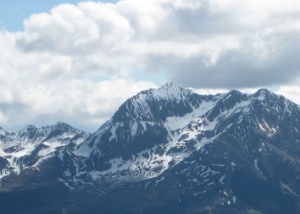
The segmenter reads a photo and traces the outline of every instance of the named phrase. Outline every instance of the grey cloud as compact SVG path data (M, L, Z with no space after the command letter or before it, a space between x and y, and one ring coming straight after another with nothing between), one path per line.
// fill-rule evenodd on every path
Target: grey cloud
M187 34L192 35L198 38L211 36L218 35L223 35L235 33L244 28L235 19L234 14L227 12L216 14L211 14L211 7L208 2L204 2L200 8L194 9L179 8L172 11L165 21L164 26L163 25L158 33L164 32L163 27L167 26L170 24L174 29L167 33L169 37L175 36L175 37L181 34ZM171 28L165 28L167 30Z
M300 76L300 63L298 54L300 50L300 34L295 32L287 35L273 35L278 38L275 43L279 47L273 47L277 50L263 59L251 52L254 51L258 51L253 49L253 47L249 48L248 45L244 44L239 49L227 50L221 55L215 64L211 65L207 65L207 57L203 52L184 59L173 55L152 55L147 57L146 62L148 70L156 70L165 72L172 81L180 83L184 85L199 88L234 88L255 87L259 87L284 84L292 81L296 78Z
M5 121L1 121L0 127L2 127L7 130L11 130L15 131L20 129L24 127L24 121L26 121L27 119L26 126L29 122L30 124L30 120L27 116L29 115L25 114L24 116L24 112L28 111L30 108L28 105L17 102L5 103L1 102L0 105L0 113L4 115L5 115L6 119Z

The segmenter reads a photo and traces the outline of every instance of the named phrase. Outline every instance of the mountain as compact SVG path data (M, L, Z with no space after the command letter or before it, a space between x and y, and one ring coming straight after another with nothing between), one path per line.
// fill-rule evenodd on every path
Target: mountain
M1 168L0 209L8 213L165 213L300 213L300 201L300 107L282 96L278 96L266 89L261 89L251 95L234 90L227 93L214 95L201 95L191 89L184 88L168 83L160 88L143 91L123 103L113 116L94 133L90 134L75 129L64 123L38 129L31 125L17 133L0 130L1 154L0 164Z
M60 158L62 150L74 148L85 140L90 134L76 129L67 124L62 122L59 122L54 125L40 128L30 125L16 133L7 131L0 129L0 173L0 180L3 187L3 181L6 187L13 187L25 185L27 179L24 179L24 174L25 176L36 174L32 172L40 172L46 163L55 158ZM13 177L17 177L21 178L19 182L14 179L10 179ZM33 182L30 178L28 182Z

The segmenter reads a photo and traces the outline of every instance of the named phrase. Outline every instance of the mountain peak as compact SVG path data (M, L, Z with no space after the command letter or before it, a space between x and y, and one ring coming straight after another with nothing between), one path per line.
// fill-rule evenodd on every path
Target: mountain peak
M258 89L255 93L255 94L262 95L268 94L272 94L272 93L269 89L265 88L262 88Z
M254 96L258 98L258 100L264 100L273 96L274 95L273 92L272 92L269 90L265 88L260 88L262 89L256 90L258 91L254 93Z
M24 128L19 131L21 132L29 132L36 131L38 128L35 126L30 124L28 125Z
M177 98L182 95L191 93L192 91L189 89L184 88L177 85L171 82L169 82L160 87L161 88L151 90L152 94L156 97L159 97L165 99L172 99Z
M37 127L33 125L30 124L25 127L27 129L37 129Z
M179 87L177 85L172 82L169 82L165 83L165 84L160 87L162 88L170 88Z
M225 99L231 97L238 97L244 94L240 91L235 89L234 89L232 90L231 90L228 92L224 94L224 97Z
M170 92L173 91L185 91L190 89L184 88L182 87L177 85L172 82L167 82L167 83L163 85L159 88L156 90L160 91L162 90Z
M67 123L62 121L58 121L54 124L57 125L70 125Z
M61 129L68 128L74 128L72 126L65 122L59 121L57 122L53 125L51 126L53 127Z
M240 94L243 93L238 90L234 89L231 90L227 93L230 94L234 94L232 95L236 94Z
M144 104L146 102L150 102L154 100L171 100L180 99L188 94L190 94L193 92L189 89L188 89L178 86L172 82L168 82L159 88L146 90L139 93L131 98L130 98L124 103L125 105L129 103L140 103Z

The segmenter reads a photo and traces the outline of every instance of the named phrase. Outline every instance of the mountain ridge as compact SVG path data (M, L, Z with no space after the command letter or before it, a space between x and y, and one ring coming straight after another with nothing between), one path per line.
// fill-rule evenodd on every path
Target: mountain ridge
M86 204L79 208L87 207L87 213L93 213L92 207L98 207L108 213L118 213L117 210L127 213L147 212L168 213L211 213L247 213L250 209L263 213L281 213L286 210L292 213L299 211L300 188L297 182L300 178L300 141L300 107L282 96L277 95L266 89L261 89L250 95L233 89L225 94L201 95L191 90L168 83L158 89L151 89L143 91L125 101L111 118L92 134L77 130L64 123L59 123L53 126L38 128L29 125L23 134L16 134L23 144L30 144L29 140L37 141L35 147L30 150L30 157L17 156L20 148L5 149L1 133L10 133L0 130L1 154L1 188L18 187L37 185L42 188L46 185L62 186L68 193L65 200L70 197L76 201L85 199L90 193L96 198L92 205ZM67 205L63 207L71 213L78 208L76 204ZM109 201L120 203L115 208ZM14 166L10 170L2 166ZM7 174L2 170L7 170L12 174Z

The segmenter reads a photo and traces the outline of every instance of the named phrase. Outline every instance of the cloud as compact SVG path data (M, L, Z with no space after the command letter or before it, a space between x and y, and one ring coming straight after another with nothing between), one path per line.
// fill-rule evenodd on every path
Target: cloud
M86 2L88 3L82 3L77 6L69 4L64 4L53 8L50 13L33 14L24 24L25 31L17 41L18 46L25 51L38 51L55 52L69 55L83 55L108 51L110 51L114 46L127 41L127 37L129 37L131 33L131 29L128 20L116 11L115 5L102 3Z
M286 87L290 84L296 85L300 77L300 62L297 57L300 50L300 2L293 0L280 1L276 0L230 0L226 1L212 0L123 0L116 3L83 2L76 5L70 4L58 5L47 13L33 14L24 21L24 30L20 32L0 31L0 38L0 122L8 127L19 128L26 123L42 124L63 120L94 130L103 122L108 119L122 102L142 89L156 86L167 80L176 82L180 85L214 91L235 88L279 87L278 91L296 100L300 95L293 92L296 88Z
M82 63L71 68L72 72L86 70L107 73L120 74L119 70L124 70L122 75L130 73L133 67L143 68L140 72L163 72L171 80L188 86L214 88L230 88L253 87L287 83L300 76L299 63L296 56L300 49L299 42L299 34L300 30L299 21L300 4L295 0L284 2L278 0L272 1L267 0L261 1L255 0L250 2L245 0L240 1L192 0L148 0L144 1L130 0L123 0L114 4L90 2L86 2L75 5L65 4L53 8L50 13L34 14L25 21L25 31L17 38L17 44L20 49L27 52L45 52L70 56L74 61Z
M233 49L221 50L216 49L214 53L210 57L210 52L198 53L184 60L180 60L180 56L158 55L148 56L147 60L151 70L173 71L168 73L170 79L175 82L179 82L187 86L210 88L232 88L255 87L261 87L284 84L291 82L300 75L300 63L297 54L300 50L299 41L293 38L295 36L300 38L298 33L293 33L293 35L288 35L280 37L276 42L264 41L255 41L254 44L249 44L246 40L242 47ZM263 43L258 48L256 42ZM269 49L264 46L271 46ZM161 62L157 65L155 62ZM266 43L274 43L272 44L264 44Z
M90 80L74 79L69 80L61 80L56 82L27 84L20 87L10 86L12 87L1 87L1 95L5 95L3 100L0 103L0 119L1 125L8 129L17 130L28 124L32 124L40 126L49 124L53 124L59 121L64 121L84 130L94 131L103 123L110 118L120 105L128 98L143 90L158 87L151 82L139 81L134 81L119 79L100 81L95 82Z
M38 124L44 119L50 120L53 116L55 119L52 123L56 122L57 118L60 120L67 121L73 124L77 124L78 127L85 128L92 130L96 128L110 118L120 105L128 98L145 89L156 87L154 84L141 81L134 82L127 80L118 79L95 82L88 80L75 79L68 81L60 81L53 84L36 85L28 88L19 95L24 98L20 101L28 105L28 112L33 124Z
M276 92L277 93L286 97L299 105L300 105L300 90L299 83L298 85L294 85L284 86L279 87Z

